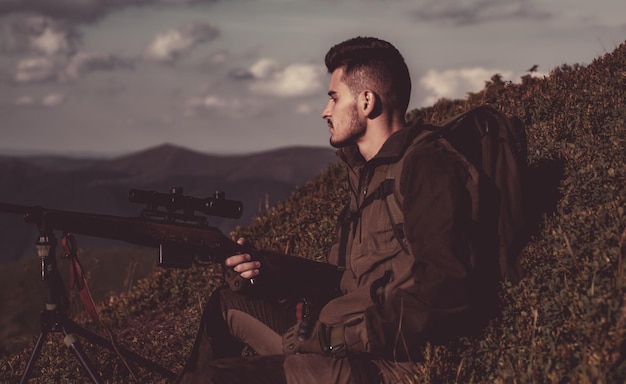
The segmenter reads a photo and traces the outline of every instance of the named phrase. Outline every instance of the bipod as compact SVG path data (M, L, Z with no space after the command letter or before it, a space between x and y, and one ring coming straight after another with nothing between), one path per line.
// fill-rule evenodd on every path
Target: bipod
M82 327L67 316L67 310L69 303L62 280L57 268L56 257L56 239L53 233L42 231L35 244L41 261L41 278L43 285L45 306L40 315L41 332L38 337L23 374L20 383L26 384L39 357L44 343L50 333L61 333L65 344L71 350L94 383L98 384L103 382L83 350L75 335L79 335L88 341L119 353L125 358L158 373L164 377L175 380L176 374L166 368L147 359L127 349L113 346L112 342Z

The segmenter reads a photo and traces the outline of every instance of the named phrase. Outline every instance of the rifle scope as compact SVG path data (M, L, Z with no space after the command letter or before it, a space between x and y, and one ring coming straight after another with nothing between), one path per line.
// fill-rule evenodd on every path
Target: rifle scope
M237 219L241 217L243 210L243 204L239 201L226 199L224 193L218 191L212 196L204 198L199 198L183 195L183 187L176 187L171 189L171 193L162 193L154 191L131 189L129 192L129 202L146 204L148 209L157 210L160 206L170 212L181 211L186 215L192 215L196 211L202 212L208 215Z

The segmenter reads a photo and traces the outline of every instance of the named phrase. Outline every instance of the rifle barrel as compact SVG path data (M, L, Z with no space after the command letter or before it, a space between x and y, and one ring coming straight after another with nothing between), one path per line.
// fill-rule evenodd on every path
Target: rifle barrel
M133 244L152 247L157 247L164 245L182 250L199 254L210 254L212 259L229 256L236 253L239 246L215 227L183 223L170 223L165 220L151 220L141 217L128 217L91 213L77 212L49 209L38 206L29 206L4 203L0 203L0 212L23 214L25 222L35 224L40 230L49 231L58 230L71 233L123 241Z
M36 210L37 208L36 206L16 205L18 204L1 203L0 201L0 211L2 212L18 214L25 214L32 211Z

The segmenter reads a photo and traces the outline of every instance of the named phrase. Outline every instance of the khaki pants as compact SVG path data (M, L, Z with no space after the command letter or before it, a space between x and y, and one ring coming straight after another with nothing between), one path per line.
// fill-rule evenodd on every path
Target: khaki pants
M249 384L277 384L354 383L358 384L379 383L379 372L376 365L365 359L348 358L340 359L314 354L282 355L282 335L296 323L295 305L282 306L257 298L237 294L226 288L220 288L213 294L203 312L199 331L189 359L176 382L183 384L197 384L201 383L232 384L242 383ZM241 353L244 345L251 347L258 355L242 358Z

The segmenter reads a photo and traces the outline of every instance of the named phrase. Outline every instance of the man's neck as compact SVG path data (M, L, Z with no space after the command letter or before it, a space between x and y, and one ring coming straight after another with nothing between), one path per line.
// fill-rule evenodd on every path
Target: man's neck
M381 121L372 121L368 127L365 134L357 143L359 151L365 160L368 161L375 157L389 137L394 133L404 127L404 121L400 121L399 119L391 120L390 121L386 121L382 124Z

